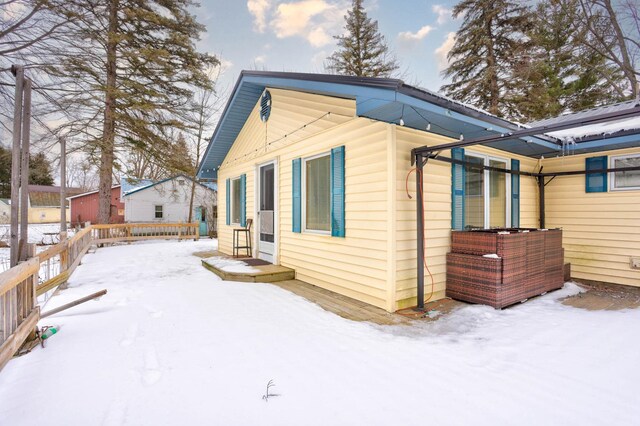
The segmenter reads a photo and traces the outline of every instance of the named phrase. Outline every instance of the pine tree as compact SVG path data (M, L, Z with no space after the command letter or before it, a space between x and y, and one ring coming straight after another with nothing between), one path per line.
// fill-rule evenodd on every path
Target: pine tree
M30 155L29 166L29 174L28 183L40 185L53 185L54 183L50 162L42 152ZM12 165L11 150L0 145L0 198L11 198L11 173Z
M44 153L40 152L30 156L29 165L29 178L28 180L30 184L43 185L54 185L54 180L52 174L51 165Z
M527 50L529 42L525 35L531 26L531 15L529 9L515 1L507 0L463 0L453 8L453 17L463 16L463 23L456 36L456 41L448 56L451 62L449 67L444 71L444 75L452 79L451 83L444 86L440 89L453 98L487 110L494 115L510 117L517 115L514 107L505 96L514 89L513 71L518 57Z
M578 0L547 0L538 4L535 14L535 21L528 35L531 41L529 52L521 58L514 71L517 89L506 95L516 106L519 118L527 121L543 119L559 115L566 112L576 111L620 100L615 89L610 85L609 81L618 81L623 77L606 60L604 56L585 48L584 41L589 35L585 29L577 30L566 22L576 19L578 11ZM608 80L600 77L605 74L609 75Z
M86 149L99 156L99 222L106 223L110 216L110 191L117 152L131 148L138 149L156 159L171 156L172 144L167 136L172 130L184 128L181 113L188 107L193 87L207 87L210 83L202 69L219 63L215 57L197 52L195 44L204 28L188 10L197 4L190 0L69 0L64 7L73 9L75 18L70 29L76 43L64 46L62 66L54 68L55 75L60 78L65 91L60 103L62 107L72 118L64 130L85 138Z
M373 21L368 17L361 0L353 0L351 9L345 17L346 23L345 28L348 34L334 37L337 41L338 49L327 59L328 63L326 67L329 72L339 74L363 77L388 77L398 70L399 66L395 58L391 57L383 36L379 33L377 21Z
M11 166L12 158L11 151L7 149L0 145L0 198L11 198Z

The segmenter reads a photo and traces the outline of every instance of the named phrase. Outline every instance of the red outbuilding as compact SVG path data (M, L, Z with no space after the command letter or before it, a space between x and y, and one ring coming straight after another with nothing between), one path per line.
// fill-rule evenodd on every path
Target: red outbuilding
M81 194L69 198L71 203L70 208L70 221L72 226L76 226L86 222L97 223L98 213L98 204L99 196L98 191L93 191ZM120 184L111 188L111 208L110 223L124 223L124 204L121 200Z

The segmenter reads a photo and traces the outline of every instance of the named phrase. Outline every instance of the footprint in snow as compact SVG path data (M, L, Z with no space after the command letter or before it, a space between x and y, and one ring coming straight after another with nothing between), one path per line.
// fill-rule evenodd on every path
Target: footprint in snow
M124 399L116 398L111 403L108 408L106 415L102 423L105 426L117 426L121 425L125 423L128 406Z
M138 334L138 324L134 323L129 326L123 340L121 340L120 345L124 347L130 346L136 339L136 338Z
M145 366L143 374L143 383L149 386L156 384L160 380L162 376L162 372L158 360L156 351L154 347L151 347L146 350L144 357L144 362Z
M152 307L146 306L145 308L149 314L150 317L154 318L158 318L162 317L163 313L163 311L161 310L157 310Z

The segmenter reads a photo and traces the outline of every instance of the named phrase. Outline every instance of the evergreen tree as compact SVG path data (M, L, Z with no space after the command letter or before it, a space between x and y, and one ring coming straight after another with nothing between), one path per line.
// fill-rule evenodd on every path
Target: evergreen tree
M520 54L527 51L529 41L525 35L532 25L531 13L528 8L515 1L507 0L463 0L453 8L453 17L463 16L463 23L456 36L456 41L448 56L451 62L449 67L444 71L444 75L452 79L451 83L444 86L440 89L453 98L487 110L494 115L510 117L517 115L514 106L505 95L516 89L513 72Z
M44 185L50 186L54 184L50 162L49 162L44 153L40 152L30 156L29 165L29 184Z
M0 198L10 198L11 194L11 164L12 158L10 150L5 148L0 144Z
M327 59L328 63L326 67L329 72L339 74L363 77L388 77L398 70L399 66L395 58L391 57L383 36L379 33L377 21L373 21L368 17L361 0L353 0L352 9L348 11L345 17L346 23L345 28L348 34L334 37L337 41L338 49Z
M71 119L64 130L74 135L84 137L87 150L99 156L99 206L98 221L107 223L110 216L110 194L117 151L135 148L157 159L171 157L172 147L167 136L172 130L184 127L181 114L189 105L193 87L208 86L210 83L202 69L219 63L215 57L197 52L195 44L204 28L188 10L196 4L191 0L69 0L64 8L72 8L75 18L69 30L75 42L61 50L62 66L52 69L65 89L60 104Z
M51 165L43 152L30 155L29 168L29 184L46 185L54 185L54 180L52 174ZM12 159L11 150L0 145L0 198L11 198L11 181Z
M515 68L514 73L517 89L506 95L516 106L519 118L527 121L538 120L556 116L566 112L576 111L621 100L608 81L618 81L623 77L606 61L605 57L585 48L584 41L589 35L585 29L577 30L566 22L576 19L578 11L578 0L547 0L538 4L535 14L535 21L528 35L531 41L529 52L523 56ZM606 74L608 79L600 78Z

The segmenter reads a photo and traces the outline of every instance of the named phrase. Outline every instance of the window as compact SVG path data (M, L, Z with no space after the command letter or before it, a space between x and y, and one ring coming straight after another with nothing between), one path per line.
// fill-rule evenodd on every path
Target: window
M304 222L303 227L305 231L309 231L323 233L330 233L331 229L331 175L330 171L331 165L330 155L328 153L309 158L304 160L303 173L303 203L304 211L303 216Z
M163 206L161 205L155 205L155 219L162 219L163 217Z
M231 180L231 224L240 224L241 218L241 180L239 177Z
M464 228L493 228L510 226L510 213L507 195L510 189L510 181L505 173L493 170L484 170L466 167L465 200ZM474 165L495 167L501 169L509 169L508 161L504 159L491 157L484 155L466 152L465 161Z
M635 171L614 172L610 174L611 190L636 190L640 189L640 170L633 170ZM611 157L610 164L610 168L636 167L640 167L640 154L636 154L632 155L620 156Z

